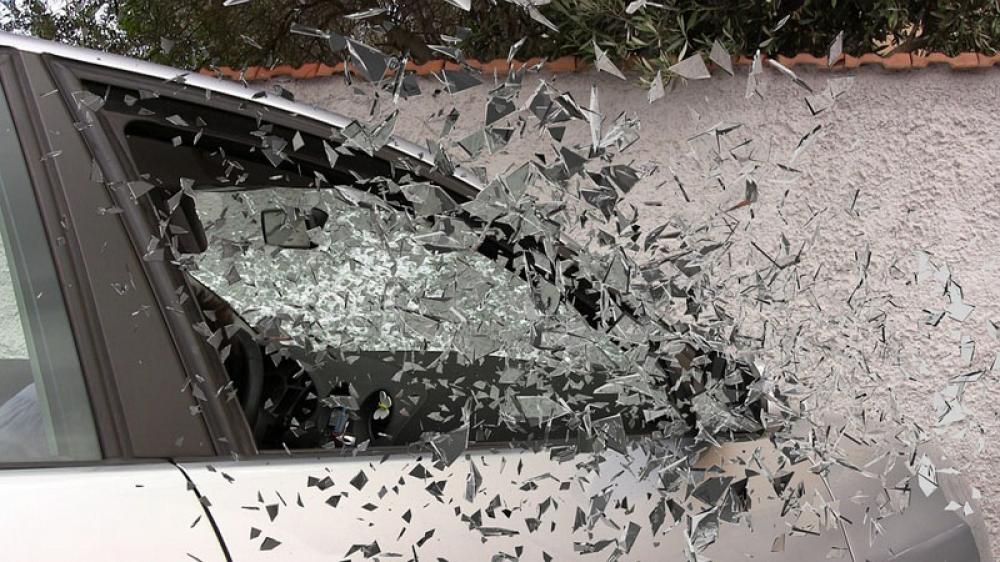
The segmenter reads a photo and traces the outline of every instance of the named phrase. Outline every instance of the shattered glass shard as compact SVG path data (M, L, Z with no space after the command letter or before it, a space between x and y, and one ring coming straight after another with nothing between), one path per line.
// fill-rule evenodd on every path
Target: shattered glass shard
M465 496L466 501L470 502L474 501L475 497L479 492L483 483L483 477L475 463L470 461L470 470L467 481Z
M695 54L669 67L668 71L671 73L686 79L693 80L706 79L712 77L700 53Z
M364 471L359 471L355 477L351 479L350 484L359 491L362 490L369 481L368 477Z
M423 182L425 183L415 183L402 186L401 189L406 198L412 203L417 214L423 216L431 216L452 211L458 208L458 204L440 187L434 184Z
M828 67L832 67L841 57L843 53L843 46L844 32L840 31L831 43L828 52L828 57L827 61Z
M323 36L327 41L328 45L332 52L339 53L347 49L348 49L348 38L334 32L329 32Z
M319 38L326 38L330 35L326 32L317 28L308 27L298 23L292 23L290 27L290 33Z
M606 52L597 44L595 39L593 42L593 47L595 55L595 66L598 71L608 73L622 80L627 80L624 75L609 58Z
M265 537L259 548L262 551L270 551L276 548L281 545L281 542L271 537Z
M777 61L769 58L767 61L770 65L789 78L796 84L811 94L814 93L812 88L808 84L801 80L795 72L781 64Z
M361 11L356 12L342 16L346 19L351 20L361 20L384 14L389 11L387 8L377 7Z
M754 96L763 97L761 90L761 78L763 74L763 70L761 53L758 49L751 64L747 80L747 84L745 96L748 99Z
M516 107L513 101L497 96L492 96L487 104L485 125L490 125L515 111Z
M820 133L822 129L822 125L816 125L800 139L791 156L788 163L793 163L797 158L821 136Z
M487 146L486 129L478 129L466 137L456 143L467 153L470 158L477 158Z
M507 59L507 64L510 65L514 59L517 53L520 49L525 43L528 37L522 37L522 38L510 46L508 54Z
M447 466L451 465L465 453L469 443L469 433L470 427L467 422L455 430L447 433L431 435L425 439L434 452L435 460L443 463Z
M351 57L351 60L366 79L371 82L379 82L385 76L390 64L390 57L376 49L353 39L346 39L346 45Z
M558 402L546 396L526 396L522 395L516 397L514 402L517 410L517 417L535 426L540 426L564 416L570 415L573 412L565 404Z
M470 71L465 69L453 70L443 69L439 78L450 94L454 94L481 85L483 82Z
M367 154L372 155L386 145L391 139L399 113L396 109L382 121L371 125L366 125L354 120L341 131L348 144L361 150Z
M614 146L619 153L626 150L639 140L639 128L640 122L638 118L623 112L618 116L613 124L600 141L599 149L603 150Z
M717 65L724 71L731 76L733 76L734 72L732 64L732 58L730 54L718 40L714 40L710 55L710 60Z
M648 101L650 104L664 97L665 93L661 71L658 71L651 83L647 96Z
M536 6L532 4L529 4L525 6L531 18L541 24L553 31L558 33L559 28L550 20L541 13Z
M439 137L442 138L448 136L454 128L460 116L460 113L457 108L453 107L452 108L445 118Z
M587 115L587 120L589 124L591 135L591 155L599 154L601 137L603 116L600 111L599 96L596 84L591 84L590 102Z

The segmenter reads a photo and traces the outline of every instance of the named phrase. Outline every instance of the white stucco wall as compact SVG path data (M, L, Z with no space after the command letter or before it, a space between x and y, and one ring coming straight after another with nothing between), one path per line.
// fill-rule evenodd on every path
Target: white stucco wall
M812 117L804 101L804 91L768 68L763 99L745 99L746 71L682 85L654 104L647 104L646 89L594 72L543 77L558 89L570 91L582 106L588 103L592 81L599 86L602 111L609 122L622 111L636 111L642 120L642 138L621 160L656 161L663 171L639 184L628 197L638 205L644 224L658 224L674 213L693 221L743 198L743 186L735 183L736 171L731 164L724 176L732 185L726 192L704 180L704 165L693 156L686 139L721 121L742 123L742 135L754 140L756 160L787 163L800 138L819 123L824 134L792 164L801 174L771 170L759 176L759 201L730 214L738 223L734 256L752 256L749 241L776 253L783 234L794 247L811 239L798 270L809 278L819 268L813 291L822 312L801 303L781 309L774 319L782 324L777 333L792 333L801 325L814 346L828 346L833 363L857 370L863 353L873 373L865 386L872 395L880 388L893 388L900 410L934 433L933 395L945 387L949 377L991 366L998 348L986 321L1000 319L1000 176L1000 144L994 138L1000 129L1000 70L957 72L943 67L896 73L866 67L856 72L853 84L833 109ZM965 390L971 421L942 431L943 448L980 491L989 528L1000 529L1000 486L992 468L1000 459L999 372L989 372ZM435 82L423 80L424 95L403 102L397 133L414 141L437 137L442 122L437 112L457 107L462 113L454 140L483 120L486 89L431 96ZM872 255L867 284L870 296L883 293L879 308L886 312L886 331L897 350L881 361L874 352L876 334L861 335L865 323L845 304L859 277L854 254L869 245ZM948 303L939 282L914 283L916 249L928 252L938 266L946 264L976 310L962 323L946 317L937 327L924 326L922 309L943 309ZM359 92L334 78L284 83L299 99L359 118L368 114L370 99L366 86ZM549 145L529 124L527 140L513 142L510 153L495 155L489 166L494 173L508 163L524 161ZM799 70L800 75L818 91L828 79L846 74ZM959 346L962 336L970 336L978 346L971 367L961 362ZM692 201L686 204L672 180L667 167L679 176ZM520 99L524 103L538 79L530 76ZM862 387L844 383L841 396L860 392ZM581 129L567 137L584 140L587 133ZM733 269L748 269L738 258ZM813 377L831 372L816 368ZM392 109L390 98L381 110ZM663 206L642 205L651 200Z

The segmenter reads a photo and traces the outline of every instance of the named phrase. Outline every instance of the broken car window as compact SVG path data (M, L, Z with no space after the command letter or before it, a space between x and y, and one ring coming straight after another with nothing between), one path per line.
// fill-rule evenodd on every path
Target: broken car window
M566 174L560 167L540 171L526 165L471 197L428 178L426 165L384 155L395 115L373 124L356 123L326 133L248 108L226 112L213 105L180 102L169 97L92 85L93 92L103 92L105 113L116 120L140 177L140 193L148 196L206 317L198 328L217 349L231 376L229 399L240 400L261 449L364 447L436 442L433 436L465 432L464 441L559 441L578 434L590 442L608 422L626 433L688 434L759 431L759 395L750 389L753 372L702 349L704 341L696 332L675 330L669 321L645 312L651 303L636 298L631 262L622 253L596 254L566 241L563 231L576 210L528 194L527 185ZM625 189L638 179L628 166L610 166L594 176L597 184ZM635 139L624 117L595 144L595 150L626 146Z

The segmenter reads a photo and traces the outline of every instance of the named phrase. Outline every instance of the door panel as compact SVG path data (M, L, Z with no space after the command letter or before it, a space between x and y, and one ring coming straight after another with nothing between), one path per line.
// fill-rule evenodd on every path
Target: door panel
M651 458L640 449L629 449L630 460L608 449L601 454L605 460L595 465L593 454L577 455L562 463L547 451L469 451L449 467L435 466L432 457L410 455L299 459L284 458L184 465L186 471L205 496L229 551L238 560L364 559L380 552L385 559L420 560L545 560L612 560L617 549L620 560L689 560L687 541L708 545L698 554L715 562L845 560L880 562L926 562L946 559L962 562L991 561L987 539L945 506L951 501L976 503L963 496L957 481L940 474L940 488L927 498L902 465L871 464L873 471L887 470L891 481L908 482L912 493L904 513L878 519L885 532L873 533L873 516L883 501L881 480L841 467L831 467L828 488L805 462L788 468L771 442L763 439L708 448L690 457L698 459L691 467L672 470L681 456L659 453L664 458ZM727 522L726 499L713 501L720 507L692 530L688 517L672 518L670 504L661 504L664 490L676 487L667 497L682 498L687 513L698 514L713 491L701 484L711 477L733 477L733 487L747 477L745 516L735 523ZM782 467L794 471L780 494L766 474L779 475ZM852 461L872 460L872 450L850 451ZM716 514L720 517L714 542L711 522ZM480 485L469 485L472 472ZM513 558L492 558L505 553ZM654 521L662 522L655 534Z
M19 97L15 89L12 95L0 87L0 342L0 389L0 463L46 460L96 460L102 457L84 377L56 268L50 254L50 247L26 162L26 156L12 118L14 108L7 99ZM8 66L0 55L0 68Z
M205 512L181 471L171 464L13 469L0 471L0 495L3 499L3 507L0 511L0 529L5 538L2 559L22 561L91 560L224 560L225 556Z
M411 456L259 460L183 465L186 471L211 505L210 509L235 560L363 559L380 551L386 559L397 555L403 560L485 560L502 553L524 560L543 560L543 552L556 560L608 560L616 549L621 549L621 560L685 560L686 525L683 519L675 523L659 489L673 481L668 462L648 459L641 450L633 449L631 462L608 450L598 470L585 469L595 456L580 454L563 463L552 459L549 452L473 452L439 471L429 456ZM771 552L776 538L789 531L779 515L782 503L764 476L751 477L747 491L752 500L752 515L739 525L722 523L718 541L702 553L716 562L758 560L812 560L846 548L843 533L837 528L823 530L820 536L787 537L782 552ZM481 482L469 501L467 494L473 465ZM747 456L745 447L727 446L715 454ZM651 520L663 520L654 537ZM733 474L741 478L743 470L731 464ZM792 486L804 477L797 473Z

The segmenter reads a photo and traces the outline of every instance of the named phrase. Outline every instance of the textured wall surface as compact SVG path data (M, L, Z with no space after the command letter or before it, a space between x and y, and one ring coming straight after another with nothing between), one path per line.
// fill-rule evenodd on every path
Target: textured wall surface
M1000 486L992 468L1000 461L999 372L990 371L998 346L988 320L1000 320L1000 247L1000 145L994 138L1000 129L1000 112L996 111L1000 74L994 70L963 72L934 68L897 74L863 67L833 108L813 117L804 100L805 91L769 68L765 75L761 98L745 99L746 71L678 86L650 106L645 88L592 72L527 78L520 100L524 103L540 77L587 106L592 82L597 84L606 123L623 111L638 113L643 138L618 160L656 163L661 171L642 181L626 198L637 205L644 224L655 225L674 215L691 221L724 214L734 222L733 274L752 272L752 243L776 255L784 237L793 249L806 244L798 270L806 287L791 305L773 309L771 329L780 335L800 331L813 350L825 348L827 360L823 366L802 364L811 375L834 378L841 406L858 409L885 403L890 388L900 411L918 420L927 432L938 437L951 462L981 491L989 529L1000 530ZM455 107L462 113L452 140L482 124L487 88L433 95L434 81L421 81L424 95L402 102L397 134L416 142L438 137L444 114ZM742 124L732 139L751 140L752 160L764 164L755 174L760 198L747 208L722 213L745 195L738 175L747 163L726 162L720 182L706 180L706 163L694 155L687 139L721 121ZM284 83L300 100L363 119L371 109L368 88L346 87L340 78ZM965 387L966 421L937 428L935 398L953 376L980 369L988 370L979 381ZM488 162L490 173L531 158L538 151L551 150L548 140L529 124L523 139ZM936 327L925 323L926 310L944 310L950 303L943 290L948 271L975 309L963 322L947 315ZM926 252L938 270L938 279L916 279L918 251ZM846 76L808 70L799 73L818 92L828 79ZM817 125L822 125L817 140L790 163L796 144ZM850 296L862 278L857 256L872 252L862 292ZM974 357L961 356L962 337L976 342ZM589 133L583 127L568 132L567 139L584 142ZM671 170L683 185L690 202L683 199ZM391 100L383 96L382 114L392 108ZM738 306L755 307L748 298Z

